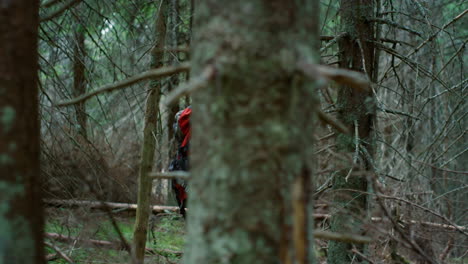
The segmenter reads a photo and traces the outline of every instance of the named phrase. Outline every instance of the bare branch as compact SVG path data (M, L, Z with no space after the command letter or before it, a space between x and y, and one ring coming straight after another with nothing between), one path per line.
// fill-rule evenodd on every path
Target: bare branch
M192 78L187 82L182 84L166 96L168 97L164 100L166 105L170 105L176 102L180 98L185 95L192 93L208 85L211 80L215 74L215 67L209 64L203 71L200 75Z
M137 204L122 203L106 202L95 201L77 200L68 200L50 199L46 199L44 202L46 205L60 207L72 207L81 206L90 208L95 209L106 209L106 208L110 209L129 210L137 210ZM179 210L177 206L168 206L152 205L151 209L153 213L161 213L166 211L170 211L175 212Z
M371 238L359 235L351 234L344 234L325 231L319 231L321 230L317 231L313 232L315 238L321 239L338 241L342 242L351 243L355 243L364 244L372 242Z
M419 32L415 30L411 29L399 24L394 22L390 20L379 18L371 18L367 21L383 24L386 24L393 27L404 30L408 32L416 35L420 37L423 35Z
M165 67L149 70L126 79L113 84L105 85L93 91L70 100L63 101L56 104L57 107L72 105L89 99L90 98L99 94L130 86L138 82L143 80L160 78L172 75L181 72L188 71L190 67L190 63L183 63L176 66L171 66Z
M151 178L156 179L181 179L188 180L190 179L190 175L188 172L182 171L175 171L171 172L162 172L150 173L147 175Z
M433 40L439 33L452 24L461 18L468 13L468 9L465 9L465 10L450 21L443 26L442 27L442 28L433 34L423 42L417 47L409 54L406 56L410 56L413 54L417 52L425 45L429 42Z
M339 131L340 132L344 134L349 134L350 132L348 128L343 124L341 122L326 114L321 111L318 111L318 116L321 121L327 124L328 124Z
M69 263L74 264L75 262L69 257L59 249L59 248L52 244L48 242L44 242L45 245L51 248L55 251L56 251L59 256Z
M349 86L359 91L370 91L370 82L367 77L363 74L358 72L344 69L341 69L323 65L312 64L304 62L298 62L298 70L299 70L308 77L312 79L318 79L323 78L334 81L341 84Z
M388 109L381 107L376 108L380 111L387 113L398 115L400 115L412 118L418 120L420 120L420 118L416 116L414 116L410 114L400 111Z
M348 35L348 33L347 32L343 32L329 40L330 42L324 47L320 49L320 53L324 52L326 50L331 46L337 42L342 38Z

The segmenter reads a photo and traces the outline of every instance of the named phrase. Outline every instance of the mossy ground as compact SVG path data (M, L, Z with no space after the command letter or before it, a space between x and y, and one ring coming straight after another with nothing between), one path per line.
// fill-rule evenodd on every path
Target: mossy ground
M185 220L177 214L152 215L150 222L150 228L147 241L147 247L154 250L159 253L155 255L147 255L145 263L158 263L162 264L171 263L179 263L181 256L177 252L182 252L185 241ZM75 214L65 210L60 210L61 214L56 212L47 218L45 228L45 232L58 233L67 236L109 241L118 241L119 237L109 218L101 213L89 213L84 216L79 213ZM76 263L129 263L130 258L128 253L124 251L98 248L81 243L62 243L46 238L46 241L56 246ZM133 235L134 216L115 216L114 218L123 236L130 242ZM58 256L47 263L54 264L64 264L68 262ZM46 247L46 254L52 254L56 253L54 249Z

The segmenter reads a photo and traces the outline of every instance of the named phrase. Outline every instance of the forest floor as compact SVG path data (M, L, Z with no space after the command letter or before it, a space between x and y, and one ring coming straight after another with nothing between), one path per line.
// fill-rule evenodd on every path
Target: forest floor
M49 259L48 263L53 264L63 264L71 262L59 256L56 250L57 249L63 253L76 263L90 264L105 263L129 263L130 258L128 252L124 250L111 249L98 247L92 244L89 240L109 241L119 243L119 236L110 219L103 212L76 212L80 210L60 209L54 209L53 212L48 212L45 228L46 233L54 233L69 237L76 238L65 242L59 242L46 236L46 241L55 247L46 246L46 253ZM151 216L150 223L150 228L146 247L153 252L146 255L146 263L155 263L168 264L179 263L181 258L181 254L185 241L185 220L177 214L173 213L155 215ZM120 216L113 217L126 241L130 242L133 235L134 215Z

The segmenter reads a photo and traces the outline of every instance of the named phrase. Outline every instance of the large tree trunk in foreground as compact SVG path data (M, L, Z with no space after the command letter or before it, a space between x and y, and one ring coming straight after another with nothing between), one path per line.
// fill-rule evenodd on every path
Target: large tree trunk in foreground
M315 61L315 42L317 38L318 1L270 1L250 0L228 1L207 0L197 2L193 55L194 69L191 75L194 79L207 67L215 67L214 81L193 96L192 173L187 245L183 263L268 263L305 263L311 259L312 244L311 235L306 232L312 230L310 211L304 189L309 187L313 161L312 150L312 139L316 106L314 85L302 79L294 70L298 59Z
M333 182L334 196L334 204L340 210L331 218L331 228L332 232L362 233L362 222L366 216L367 204L367 180L365 174L353 174L352 168L356 171L358 166L361 170L372 170L369 158L372 154L372 144L371 133L373 128L374 112L374 104L372 100L372 91L359 91L343 85L339 91L337 104L339 108L338 117L348 128L352 135L340 135L338 144L341 152L351 154L355 164L350 164L349 168L336 175ZM368 41L374 39L374 31L373 24L366 21L366 17L372 16L374 11L373 0L341 0L341 9L342 28L347 34L338 41L340 52L340 67L367 73L370 80L374 77L374 48L372 43ZM348 243L329 241L328 263L334 264L351 263L353 255L350 251L353 245ZM362 251L364 247L360 245L355 245L358 250Z
M0 263L17 264L29 263L34 264L45 263L45 258L43 250L43 213L41 201L39 158L39 129L37 75L38 65L37 44L38 10L39 1L15 0L17 1L2 1L0 5Z
M156 142L156 134L157 122L159 115L159 106L161 87L161 81L151 81L146 103L145 122L144 134L139 174L138 189L138 204L136 220L134 230L134 257L138 263L143 263L145 252L146 240L148 229L148 222L150 211L150 207L152 180L147 173L152 171L154 161L154 157ZM156 18L156 44L152 51L152 57L151 68L157 68L162 66L163 54L161 51L164 47L166 31L166 17L167 1L163 0Z

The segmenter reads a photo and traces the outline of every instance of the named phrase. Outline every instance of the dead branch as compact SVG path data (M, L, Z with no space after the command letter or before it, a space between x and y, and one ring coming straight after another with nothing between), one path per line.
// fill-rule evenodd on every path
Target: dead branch
M55 233L45 233L45 237L51 239L58 241L63 243L78 242L84 245L84 246L88 245L90 246L108 249L121 250L129 251L130 250L125 244L120 241L108 241L104 240L86 239L75 237L66 236L61 234ZM175 251L166 249L158 250L147 248L144 250L149 254L172 254L178 256L182 255L182 251Z
M333 233L335 232L322 231L318 230L313 232L315 238L327 240L340 241L340 242L351 243L364 244L372 242L371 238L359 235L351 234Z
M363 74L358 72L344 69L340 69L328 66L308 63L304 62L299 62L297 66L299 71L301 72L306 76L314 80L326 78L325 79L334 81L340 84L347 85L359 91L370 91L370 82L367 77Z
M59 249L59 248L52 244L48 242L44 242L45 245L51 248L55 251L56 251L59 256L69 263L74 264L75 262L69 257Z
M377 110L387 113L393 114L396 115L400 115L412 118L418 120L420 120L420 118L416 116L414 116L410 114L400 111L388 109L382 107L378 107Z
M387 38L380 38L380 41L394 44L406 45L407 46L414 47L414 45L410 43L400 40L391 39Z
M80 207L78 206L87 207L93 209L104 209L108 208L112 209L131 210L136 210L138 205L134 204L124 203L104 202L96 201L74 200L45 199L44 203L49 206L60 207ZM178 212L179 208L174 206L167 206L155 205L150 207L153 213L161 213L167 211Z
M318 116L321 121L327 124L328 124L339 131L340 132L344 134L349 134L350 132L348 128L343 124L341 122L326 114L321 111L318 111Z
M174 171L172 172L163 172L149 173L148 177L155 179L176 179L176 178L180 179L189 180L190 179L190 175L188 172L182 171Z
M331 46L340 40L340 39L346 37L344 36L348 36L348 34L347 32L343 32L329 40L330 42L324 47L320 49L320 53L324 52L326 50Z
M394 22L390 20L379 18L371 18L367 20L370 22L374 22L382 24L386 24L393 27L404 30L408 32L418 36L421 37L422 35L421 33L417 31L404 26Z
M444 25L443 25L441 29L436 32L429 37L417 47L410 53L406 56L410 56L416 53L417 52L424 46L429 42L433 40L439 33L452 24L461 18L468 13L468 9L466 9L463 11L458 15L450 21Z
M181 65L164 67L150 70L144 72L115 83L111 84L105 85L93 91L70 100L63 101L56 104L57 107L72 105L89 99L90 98L99 94L130 86L138 82L143 80L160 78L173 75L174 74L190 70L190 63L186 62L179 64Z
M376 48L380 49L398 58L402 62L403 62L407 65L414 70L422 73L428 77L438 81L444 88L449 89L448 85L432 72L424 66L421 64L414 61L407 56L405 56L399 53L395 50L384 45L378 42L372 41L375 44ZM400 63L393 67L394 68L399 67Z
M166 96L165 105L170 105L176 102L180 98L185 95L192 93L208 85L208 84L215 74L215 66L209 65L204 69L200 75L192 78L187 82L182 84Z

